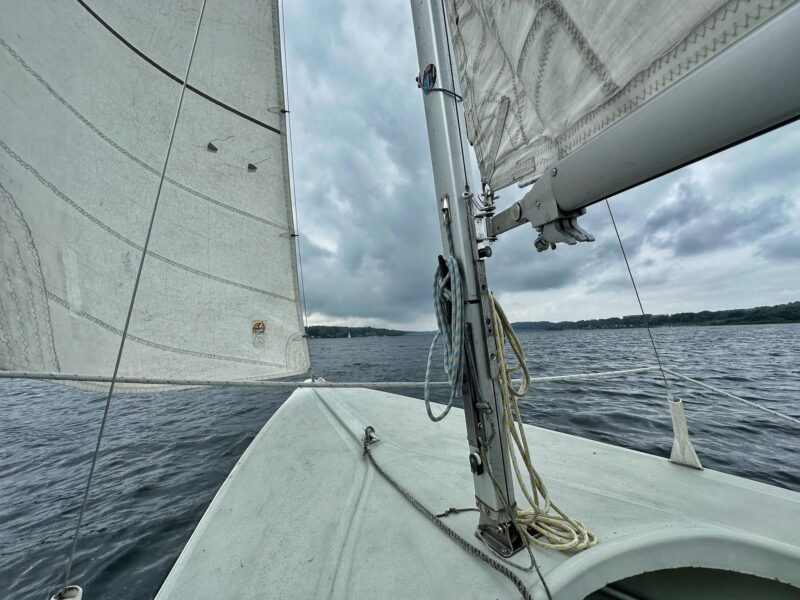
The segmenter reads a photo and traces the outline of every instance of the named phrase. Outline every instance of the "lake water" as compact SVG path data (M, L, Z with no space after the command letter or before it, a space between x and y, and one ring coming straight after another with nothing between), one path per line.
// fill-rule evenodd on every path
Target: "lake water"
M207 388L144 394L121 394L114 397L71 579L85 588L87 599L140 599L153 597L221 483L257 432L288 396L288 391L247 388ZM45 599L59 587L104 404L104 395L45 382L0 380L0 598ZM665 328L653 330L666 366L795 417L800 417L800 324L789 325ZM663 386L656 372L626 378L541 384L521 403L526 422L666 457L671 445L671 424ZM704 466L800 491L800 431L787 422L680 382L674 391L683 398L695 447ZM654 361L645 330L524 332L520 334L534 376L620 369L652 365ZM396 337L310 340L315 373L331 381L422 380L430 334ZM433 395L442 399L446 392L440 389Z

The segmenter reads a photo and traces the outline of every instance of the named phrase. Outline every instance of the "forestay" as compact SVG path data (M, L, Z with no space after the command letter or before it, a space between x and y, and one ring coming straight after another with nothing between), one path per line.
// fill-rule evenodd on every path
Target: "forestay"
M0 26L0 185L0 368L110 375L113 368L166 152L201 4L191 0L88 3L49 0L35 5L14 1L4 8ZM310 364L300 311L289 183L277 0L217 0L208 3L204 16L119 372L120 376L172 376L241 380L303 373Z
M792 0L665 0L653 3L630 0L552 0L491 2L480 0L447 0L449 21L466 110L468 135L475 149L483 179L495 189L541 174L549 165L573 152L584 143L671 86L792 4Z

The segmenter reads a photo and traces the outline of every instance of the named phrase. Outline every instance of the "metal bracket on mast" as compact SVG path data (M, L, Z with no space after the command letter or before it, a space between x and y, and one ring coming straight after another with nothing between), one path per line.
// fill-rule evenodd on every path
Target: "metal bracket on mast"
M552 168L535 182L531 190L520 200L507 209L492 217L489 229L491 235L495 237L511 229L528 222L540 233L534 244L538 252L550 249L555 249L557 243L572 245L578 242L594 242L594 237L579 226L577 222L578 217L586 213L584 208L570 212L563 212L557 204L552 187L552 181L558 174L558 168Z
M503 404L500 386L493 318L485 269L485 259L491 255L490 247L479 245L488 242L486 232L477 240L475 217L487 218L491 212L486 201L478 216L474 212L476 200L470 190L467 174L464 122L459 112L461 95L457 94L443 6L438 0L411 0L420 71L418 85L422 88L433 170L437 205L444 250L455 258L462 275L464 310L464 353L467 359L464 365L463 394L468 444L467 461L472 471L476 502L480 514L476 534L502 556L509 556L524 547L527 541L520 536L513 519L516 505L507 434L503 425Z

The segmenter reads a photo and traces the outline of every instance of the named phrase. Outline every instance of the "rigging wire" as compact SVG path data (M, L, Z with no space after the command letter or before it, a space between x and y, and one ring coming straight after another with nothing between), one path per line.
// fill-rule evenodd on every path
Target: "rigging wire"
M22 546L18 546L11 550L0 552L0 557L14 556L21 553L25 553L46 547L52 544L69 540L73 534L71 529L58 535L50 535L46 537ZM110 528L106 527L96 527L98 528L83 529L83 534L104 533Z
M328 412L353 439L361 444L363 457L367 459L380 476L433 524L454 541L473 556L483 561L490 567L509 579L519 590L524 600L533 600L532 595L522 579L502 562L519 569L519 566L506 560L499 561L472 544L447 525L443 520L429 509L407 489L382 468L381 464L376 460L371 448L373 443L379 441L372 426L365 427L363 439L359 439L336 411L332 410L319 391L315 390L312 393Z
M469 542L429 509L407 489L389 474L375 458L371 448L373 443L380 440L374 436L375 431L372 426L367 426L364 430L364 437L360 441L341 419L339 415L329 407L322 396L316 390L314 393L319 401L328 409L330 413L352 437L361 442L363 455L381 477L434 525L470 554L486 563L490 567L510 580L518 589L524 600L533 600L533 597L522 579L513 571L502 563L506 563L513 567L518 567L515 564L497 560Z
M194 55L206 5L206 0L202 0L199 16L178 103L154 203L149 222L147 232L143 246L119 347L101 421L97 439L88 474L78 518L66 566L62 588L66 590L68 586L75 554L93 477L95 471L100 448L107 421L116 380L118 373L140 281L157 210L179 118L186 90Z
M619 245L640 310L656 359L667 393L668 399L672 398L671 388L664 370L651 330L638 290L617 226L609 201L606 199L605 201Z
M288 47L286 43L285 13L283 0L280 3L281 32L280 39L281 43L285 97L285 110L284 115L286 124L287 144L287 152L289 160L290 180L290 193L293 205L294 219L294 235L293 239L297 239L296 247L298 262L304 331L307 335L308 322L307 307L302 262L301 243L299 239L300 235L299 213L297 207L297 201L293 155L293 139L291 129L291 118L289 92L288 61Z
M406 389L430 387L450 387L450 381L399 381L337 382L318 380L308 382L292 380L214 380L126 377L117 377L116 382L130 385L199 387L216 386L284 388L357 388L380 389ZM618 370L535 377L530 378L531 383L546 383L582 380L591 381L614 377L625 377L659 370L659 366L647 366ZM85 375L70 373L47 373L20 371L0 371L0 379L23 379L53 381L73 381L95 383L109 383L111 378L107 376ZM666 367L664 371L673 377L697 385L724 397L744 404L797 426L800 425L800 419L787 415L682 374Z

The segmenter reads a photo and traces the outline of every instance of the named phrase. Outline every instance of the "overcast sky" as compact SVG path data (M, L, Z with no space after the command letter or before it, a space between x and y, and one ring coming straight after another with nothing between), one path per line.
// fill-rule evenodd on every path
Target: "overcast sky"
M311 323L388 326L409 329L434 329L431 293L433 272L441 249L422 100L414 82L417 60L408 0L360 0L336 1L286 0L286 29L296 188L307 305ZM611 203L647 312L662 313L747 307L800 300L800 123L794 124L613 198ZM489 281L512 320L572 320L633 314L639 311L604 203L591 207L581 223L598 241L538 254L533 247L535 235L531 227L521 227L501 237L488 264ZM514 186L500 192L501 209L524 193Z

